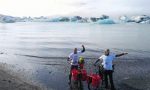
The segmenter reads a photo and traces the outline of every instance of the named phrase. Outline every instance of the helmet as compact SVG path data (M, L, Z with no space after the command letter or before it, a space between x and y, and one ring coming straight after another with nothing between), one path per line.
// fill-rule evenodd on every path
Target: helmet
M85 58L81 57L79 59L79 64L83 64L84 63L84 59Z

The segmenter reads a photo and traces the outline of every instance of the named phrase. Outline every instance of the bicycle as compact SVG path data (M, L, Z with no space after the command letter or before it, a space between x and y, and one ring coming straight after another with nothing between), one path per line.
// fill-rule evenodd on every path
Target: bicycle
M104 80L105 82L104 77L104 70L103 65L93 65L99 69L95 69L96 72L94 73L98 76L99 74L100 78L98 82L100 82L96 84L98 85L94 85L97 87L94 87L94 90L98 90L96 89L100 90L98 89L103 89L102 85L103 87L105 85ZM87 84L88 82L88 89L91 90L91 87L90 87L93 81L92 80L92 76L88 77L89 82L88 80ZM115 65L115 64L112 65L113 71L114 73Z
M102 83L102 80L103 78L102 77L103 77L102 74L100 74L99 69L98 70L96 66L94 67L94 74L91 69L91 71L90 74L87 76L87 84L88 84L88 89L91 90L91 85L94 90L98 90L100 87ZM99 67L98 68L99 68ZM92 68L93 69L93 68Z
M71 80L71 87L70 85L71 89L75 89L74 88L79 90L83 90L83 85L82 81L86 81L87 74L85 69L82 67L85 65L79 65L78 69L75 69L71 70L72 77ZM74 86L74 87L73 88L73 86Z

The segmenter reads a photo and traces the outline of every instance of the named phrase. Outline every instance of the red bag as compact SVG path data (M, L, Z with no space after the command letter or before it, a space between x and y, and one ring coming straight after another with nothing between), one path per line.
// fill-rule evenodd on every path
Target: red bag
M77 69L74 69L71 71L72 77L73 80L78 80L78 75L79 73Z
M93 74L91 75L92 79L92 86L95 87L99 87L99 86L101 82L101 77L97 74Z
M81 69L82 79L82 81L86 81L87 75L87 73L85 69Z

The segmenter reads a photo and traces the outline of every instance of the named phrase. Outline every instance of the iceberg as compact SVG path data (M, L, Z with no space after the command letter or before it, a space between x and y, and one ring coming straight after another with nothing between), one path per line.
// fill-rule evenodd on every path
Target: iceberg
M125 15L120 17L119 16L119 20L123 21L124 22L134 22L134 20L132 20L128 17Z
M83 17L77 16L73 16L75 17L71 17L70 20L72 22L76 22L83 19L81 18Z
M71 20L67 17L56 17L58 18L53 18L48 21L52 22L67 22Z
M99 20L109 19L109 16L105 15L102 15L102 16L98 18L94 17L92 17L90 18L91 22L97 22Z
M42 16L38 17L33 17L31 21L36 22L48 22L49 20L49 18L47 17Z
M70 18L70 22L85 23L89 22L89 18L85 18L87 17L83 18L80 16L75 16Z
M73 16L68 16L70 17L64 16L50 17L46 16L48 17L43 16L37 17L16 17L5 15L0 14L0 22L3 23L7 23L22 22L69 22L84 23L93 23L104 24L108 24L123 23L121 22L126 23L131 23L129 22L137 23L146 24L150 24L150 16L145 15L141 15L137 16L127 17L126 15L122 16L119 17L119 21L115 20L114 22L114 20L109 18L109 16L105 15L103 15L99 17L89 17Z
M60 17L59 20L61 22L67 22L71 20L67 17Z
M102 20L105 19L109 19L109 16L105 15L103 15L98 19Z
M101 20L101 19L96 22L96 23L101 24L115 24L115 22L111 19L105 19Z
M128 22L141 23L147 23L148 24L150 20L150 16L145 15L141 15L139 16L133 16L129 18L130 17L125 16L121 16L119 19L124 22Z
M145 24L150 24L150 20L148 20L144 21L140 22L140 23Z
M0 22L5 23L14 23L15 21L15 17L3 15L0 15Z
M10 16L6 16L8 17L4 17L3 20L4 22L9 23L14 23L15 22L15 18Z
M150 20L150 17L146 15L143 15L139 16L135 16L131 17L131 20L137 23L140 23L144 21Z
M99 18L93 17L90 18L91 22L95 22L99 20Z
M89 21L89 19L87 18L83 18L80 20L75 21L78 23L88 23Z

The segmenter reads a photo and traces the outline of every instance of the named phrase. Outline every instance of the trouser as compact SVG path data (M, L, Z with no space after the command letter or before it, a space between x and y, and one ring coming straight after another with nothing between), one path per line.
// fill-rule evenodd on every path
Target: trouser
M109 75L109 79L111 86L111 90L115 90L113 80L113 71L111 70L104 70L105 83L105 88L108 88L108 77Z
M71 65L69 76L69 82L71 82L71 78L72 76L71 71L74 69L78 69L78 65Z
M101 76L102 80L102 85L104 82L104 69L102 65L100 65L99 68L99 75Z

